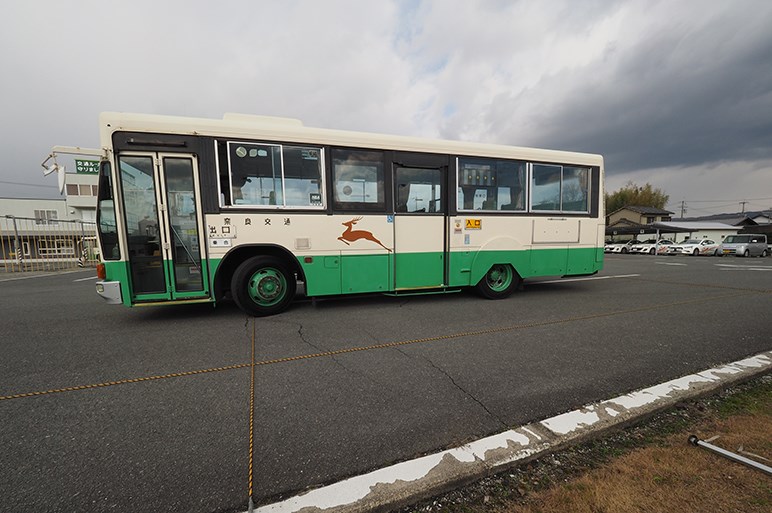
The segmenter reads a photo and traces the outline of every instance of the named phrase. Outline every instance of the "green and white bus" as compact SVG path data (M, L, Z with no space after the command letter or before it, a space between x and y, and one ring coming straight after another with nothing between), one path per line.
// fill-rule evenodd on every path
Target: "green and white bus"
M507 298L523 280L535 277L591 275L602 269L604 252L603 159L600 155L310 128L297 120L228 114L218 120L104 112L100 117L101 161L97 216L101 258L97 291L107 302L131 306L220 301L231 297L244 312L256 316L276 314L288 308L300 288L307 297L370 293L400 294L456 291L471 286L488 299Z

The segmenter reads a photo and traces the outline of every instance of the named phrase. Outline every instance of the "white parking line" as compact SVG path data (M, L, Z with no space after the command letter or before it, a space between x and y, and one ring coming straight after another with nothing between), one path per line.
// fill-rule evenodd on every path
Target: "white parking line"
M688 264L682 263L661 262L655 262L656 265L660 265L679 266L688 266Z
M575 278L571 279L562 279L554 280L533 282L536 283L543 284L573 282L584 281L599 280L617 278L623 278L638 277L642 275L638 274L629 274L627 275L599 276L597 277Z
M73 282L80 282L85 281L94 280L98 279L98 276L92 276L90 277L73 280Z
M0 278L0 282L4 282L17 281L31 279L43 278L47 277L56 276L63 274L70 274L80 272L85 272L82 270L73 270L71 271L67 271L37 274L7 278Z
M743 267L745 268L726 268L718 269L721 271L772 271L772 268L747 267Z
M723 271L772 271L772 266L754 265L727 264L726 264L713 264L718 267Z

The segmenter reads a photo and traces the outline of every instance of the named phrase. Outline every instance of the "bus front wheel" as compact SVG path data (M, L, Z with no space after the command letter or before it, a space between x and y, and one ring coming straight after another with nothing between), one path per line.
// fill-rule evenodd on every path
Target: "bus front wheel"
M232 278L231 285L231 293L236 304L246 313L253 316L266 316L276 314L286 309L295 296L296 282L294 275L281 260L268 256L257 256L248 259L238 266Z
M517 272L508 264L497 264L492 266L475 287L479 294L488 299L502 299L510 296L519 284L521 279Z

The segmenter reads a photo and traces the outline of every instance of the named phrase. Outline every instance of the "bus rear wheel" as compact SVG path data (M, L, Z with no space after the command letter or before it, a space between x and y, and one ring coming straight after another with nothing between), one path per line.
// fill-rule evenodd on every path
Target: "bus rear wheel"
M231 282L231 293L234 300L241 310L250 315L258 317L272 315L279 313L286 309L294 298L296 289L296 281L294 275L281 260L268 256L256 256L245 261L236 269Z
M521 279L517 272L508 264L494 264L475 287L479 294L488 299L502 299L510 296L519 284Z

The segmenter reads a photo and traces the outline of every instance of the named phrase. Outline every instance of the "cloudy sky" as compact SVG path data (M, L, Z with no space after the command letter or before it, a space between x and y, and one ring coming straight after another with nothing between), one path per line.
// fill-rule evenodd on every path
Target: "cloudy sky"
M183 0L72 0L10 0L4 3L0 26L0 137L4 154L0 166L0 197L59 198L55 176L43 177L40 164L54 145L98 147L97 116L103 110L220 118L226 111L300 118L308 126L477 141L601 153L606 157L607 190L614 191L629 181L652 184L669 194L674 212L685 200L689 215L739 211L744 200L746 210L772 209L772 3L768 0L487 0L365 0Z

